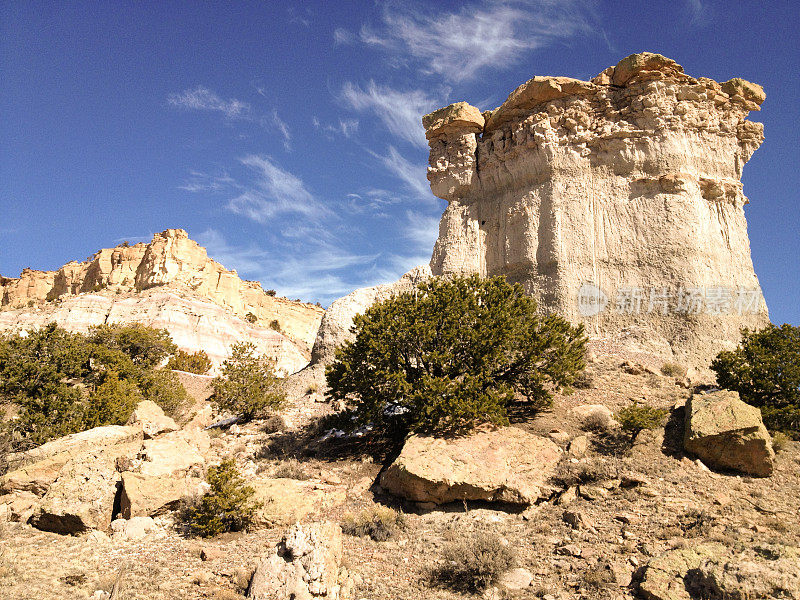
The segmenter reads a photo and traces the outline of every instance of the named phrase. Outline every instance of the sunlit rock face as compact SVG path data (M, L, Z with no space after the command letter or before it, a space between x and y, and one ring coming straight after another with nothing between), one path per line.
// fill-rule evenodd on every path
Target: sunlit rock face
M107 323L136 322L167 329L178 346L189 351L205 350L216 367L228 356L231 344L240 341L252 341L261 354L276 360L278 372L286 374L300 369L307 364L324 310L318 306L268 295L257 282L241 280L235 271L228 270L207 256L206 249L190 239L183 229L170 229L155 235L149 244L124 245L101 250L83 262L70 262L56 271L24 270L19 278L0 278L0 330L21 330L55 322L73 331L84 332L91 326Z
M629 56L588 82L564 77L536 77L518 87L499 108L483 113L464 102L448 106L422 118L430 148L428 176L434 194L448 201L430 265L434 275L467 274L504 275L536 298L544 311L555 311L585 325L591 336L608 339L633 349L657 353L703 367L720 350L737 342L741 326L758 327L769 321L750 255L741 178L743 166L763 141L763 125L746 120L749 111L758 110L765 97L762 87L737 78L723 83L686 75L680 65L662 55L643 53Z

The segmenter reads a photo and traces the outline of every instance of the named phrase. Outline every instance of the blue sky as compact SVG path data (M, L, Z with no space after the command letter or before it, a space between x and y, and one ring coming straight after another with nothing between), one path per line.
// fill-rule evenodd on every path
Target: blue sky
M681 62L688 74L724 80L737 76L763 84L768 95L761 112L750 117L765 123L766 142L745 168L744 180L753 256L773 321L800 324L799 198L800 86L799 4L795 2L714 2L707 0L648 2L562 0L471 1L467 2L32 2L3 2L0 6L0 274L15 277L24 266L49 270L125 240L148 241L153 233L171 227L184 228L226 266L285 295L325 303L358 287L391 280L429 259L444 202L431 196L425 176L427 151L419 115L455 101L466 100L485 109L499 105L513 88L534 75L564 75L587 79L631 53L649 49Z

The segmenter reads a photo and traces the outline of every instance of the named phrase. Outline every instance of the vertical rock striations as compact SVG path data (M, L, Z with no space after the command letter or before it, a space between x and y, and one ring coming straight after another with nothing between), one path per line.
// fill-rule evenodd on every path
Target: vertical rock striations
M465 274L504 275L537 298L543 308L585 323L591 336L608 336L635 349L675 356L697 366L738 340L740 326L761 326L769 320L751 260L743 206L747 203L740 180L744 165L763 140L763 125L746 120L749 111L758 110L765 97L761 87L738 78L722 83L686 75L676 62L655 53L632 54L588 82L564 77L536 77L514 90L499 108L483 113L462 101L423 117L430 148L428 175L434 194L448 201L431 262L433 275Z

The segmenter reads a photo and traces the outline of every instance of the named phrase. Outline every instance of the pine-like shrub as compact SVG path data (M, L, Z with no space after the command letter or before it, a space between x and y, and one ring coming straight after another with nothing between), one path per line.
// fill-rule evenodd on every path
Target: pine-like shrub
M187 372L197 374L205 374L211 368L212 364L206 352L202 350L192 353L187 352L183 350L179 350L172 356L171 356L166 366L167 369Z
M252 500L254 489L247 485L235 466L233 459L227 459L217 466L209 468L206 478L211 488L200 500L196 506L189 508L187 516L189 527L193 533L202 537L212 537L225 532L243 530L248 526L260 504Z
M212 380L213 391L212 399L219 410L228 412L241 416L245 421L266 416L272 411L280 408L285 402L285 394L279 381L273 372L274 362L256 355L254 343L235 343L231 349L231 356L222 364L221 375Z
M540 316L533 299L525 295L521 286L509 284L503 277L488 279L472 276L451 279L434 279L420 285L414 290L373 305L355 318L352 330L356 338L337 348L335 361L326 371L329 399L345 401L353 409L359 423L372 423L378 430L447 432L467 429L482 422L507 423L507 406L518 394L537 408L549 407L554 391L571 385L584 367L585 338L582 325L574 327L558 315Z

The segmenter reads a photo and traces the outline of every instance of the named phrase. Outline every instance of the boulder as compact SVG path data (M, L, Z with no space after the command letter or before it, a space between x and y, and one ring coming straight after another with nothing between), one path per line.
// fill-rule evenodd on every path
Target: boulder
M132 426L141 426L144 437L149 439L155 437L159 434L178 430L178 428L174 420L166 415L159 405L151 401L147 400L139 403L129 418L127 425Z
M774 453L771 442L771 438L762 421L760 410L741 401L737 392L729 391L718 391L706 394L695 394L686 402L685 413L684 449L699 458L707 465L713 468L736 471L757 476L768 476L772 474L774 466Z
M647 600L693 600L700 598L743 600L754 598L781 598L789 600L800 600L800 554L796 548L779 545L757 545L734 555L724 545L717 543L701 543L692 548L671 550L649 561L642 573L639 588L641 597Z
M338 525L328 522L300 525L295 525L287 530L279 544L265 557L259 562L249 586L247 597L252 600L310 600L314 598L329 600L339 600L340 596L339 568L342 556L342 530Z
M451 131L479 133L483 131L484 123L484 118L479 109L465 102L458 102L423 116L422 120L423 126L426 130L426 135L430 138Z
M542 489L561 457L562 451L550 440L513 427L480 431L467 436L446 439L420 435L409 436L398 458L385 470L380 479L380 485L393 494L413 501L439 504L464 500L477 500L501 502L525 505L533 503L542 495Z
M692 596L687 591L684 579L690 571L697 570L704 561L708 559L725 555L727 549L721 544L715 543L697 544L694 548L683 548L669 551L657 557L650 560L643 572L642 580L639 585L640 594L644 600L692 600Z
M128 519L117 519L111 522L110 527L113 533L113 537L117 539L121 538L131 540L140 540L150 533L156 530L157 526L151 517L145 517L139 516Z
M256 491L252 499L261 505L256 511L251 524L255 527L269 527L288 526L302 520L309 515L319 510L342 504L346 498L346 492L342 489L329 486L323 486L311 482L284 478L271 478L259 477L247 482Z
M125 519L143 516L157 516L178 508L181 500L185 497L203 493L207 485L201 479L188 477L150 476L132 472L124 472L121 477L122 481L119 509L120 516Z
M138 470L141 474L149 476L168 476L185 472L194 467L205 465L205 456L210 450L210 438L206 432L198 429L189 429L169 433L161 436L156 439L144 440L138 458L142 461Z
M69 460L60 470L58 476L38 503L28 522L38 529L64 534L74 534L96 529L104 530L109 526L112 516L114 502L120 483L120 475L116 469L117 459L122 456L129 456L136 451L137 442L106 447Z

